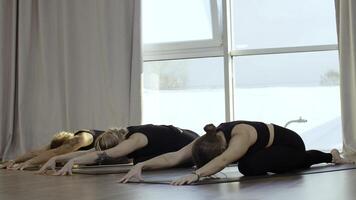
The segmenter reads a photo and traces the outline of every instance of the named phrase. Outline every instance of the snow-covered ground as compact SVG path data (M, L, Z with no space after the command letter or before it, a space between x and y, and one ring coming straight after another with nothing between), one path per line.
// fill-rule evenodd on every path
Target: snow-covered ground
M340 102L339 86L316 86L314 87L279 87L251 88L235 89L235 119L260 121L274 123L283 126L289 121L301 118L308 120L306 123L292 123L287 127L299 133L305 141L307 148L328 149L336 147L341 147L342 142L341 137ZM224 94L224 89L199 89L177 90L151 90L145 89L143 92L143 123L166 124L173 124L180 127L191 129L203 135L202 127L206 124L211 123L218 124L225 121Z

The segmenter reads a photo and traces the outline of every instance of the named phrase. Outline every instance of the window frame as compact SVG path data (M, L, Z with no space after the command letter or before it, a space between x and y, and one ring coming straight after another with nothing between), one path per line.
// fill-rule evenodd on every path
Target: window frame
M233 18L232 20L233 15L232 0L223 0L223 17L224 35L226 39L224 41L224 45L225 49L224 53L225 63L225 88L225 95L226 101L225 105L226 109L226 120L231 121L236 120L236 115L234 107L235 105L234 93L235 90L234 73L233 69L238 67L234 65L233 60L241 56L254 56L270 54L296 53L316 52L321 51L329 51L334 50L338 51L338 44L315 45L301 46L293 46L273 48L244 49L233 49L233 43L232 32L233 24L232 26Z
M221 18L218 14L222 12L219 10L219 0L210 0L211 15L212 25L212 33L213 37L212 39L200 40L185 41L179 42L172 42L149 44L143 44L143 61L154 61L163 60L180 59L191 58L210 57L223 56L223 51L222 32L223 34Z
M234 66L233 60L241 56L253 56L269 54L298 53L308 52L329 51L334 50L338 51L338 44L313 45L305 46L292 46L276 48L243 49L233 49L232 27L233 15L232 0L210 0L211 10L213 39L165 43L147 44L143 44L143 62L170 60L212 57L224 57L224 80L225 102L225 120L230 121L235 120L236 113L234 108L235 104L234 96L235 87L234 78L234 73L233 69L238 66Z

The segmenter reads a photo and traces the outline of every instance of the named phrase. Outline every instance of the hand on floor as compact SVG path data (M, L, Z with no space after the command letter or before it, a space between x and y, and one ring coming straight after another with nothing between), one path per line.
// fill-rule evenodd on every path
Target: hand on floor
M72 175L72 169L74 164L73 161L69 160L71 161L69 161L58 171L53 174L53 175L58 176Z
M15 170L21 170L21 171L29 167L33 167L35 165L33 165L28 161L24 162L16 164L15 164L11 167L8 169Z
M187 175L176 180L171 182L170 184L173 185L178 186L188 184L190 184L199 180L199 177L195 174L191 174Z
M10 169L15 163L15 161L13 160L8 160L10 161L6 161L6 162L2 164L0 168L3 169Z
M39 174L47 174L48 169L55 171L56 163L56 159L54 158L52 158L46 162L37 172L34 173Z
M125 176L118 181L116 182L121 183L127 183L130 179L134 178L140 181L143 181L142 174L142 165L138 164L136 164Z

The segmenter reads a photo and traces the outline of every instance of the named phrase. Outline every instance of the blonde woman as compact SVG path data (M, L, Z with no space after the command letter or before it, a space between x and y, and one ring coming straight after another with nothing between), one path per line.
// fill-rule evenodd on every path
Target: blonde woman
M73 165L80 164L89 164L100 163L114 159L125 157L132 159L135 164L169 152L173 152L178 150L187 145L197 138L199 137L195 132L185 129L181 129L171 125L158 125L146 124L148 125L131 126L102 134L97 139L95 143L95 148L97 151L84 154L80 156L71 155L69 154L52 158L37 172L40 173L46 173L47 169L55 169L56 162L60 162L67 161L63 168L53 174L55 175L71 175ZM193 162L182 162L180 166L192 166Z
M22 170L29 167L36 166L42 164L46 162L51 158L58 155L66 154L70 152L79 151L74 154L79 155L94 147L94 141L105 131L97 130L84 130L84 129L73 133L63 131L55 134L53 138L49 144L37 149L29 151L13 160L6 161L0 168L12 169L17 170L17 169Z

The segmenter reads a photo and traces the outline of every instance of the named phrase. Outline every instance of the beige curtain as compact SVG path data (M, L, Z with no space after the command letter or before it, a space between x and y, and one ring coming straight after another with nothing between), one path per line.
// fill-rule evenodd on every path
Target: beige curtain
M2 0L1 13L0 57L1 61L1 83L0 90L2 95L0 100L1 134L1 154L4 159L10 158L27 150L48 142L54 133L60 130L74 130L83 128L92 129L104 129L114 126L126 126L130 124L137 124L141 123L140 90L141 58L140 9L140 0L8 0Z
M16 14L17 2L10 0L2 0L0 3L0 70L0 132L0 159L5 151L7 144L11 139L12 133L13 133L14 123L15 80L16 40Z
M338 34L339 49L340 67L341 95L342 115L343 137L343 150L346 157L356 160L356 2L353 0L335 0L336 8L336 14Z

